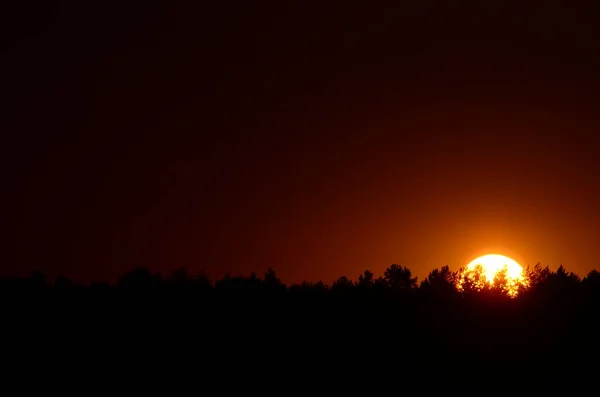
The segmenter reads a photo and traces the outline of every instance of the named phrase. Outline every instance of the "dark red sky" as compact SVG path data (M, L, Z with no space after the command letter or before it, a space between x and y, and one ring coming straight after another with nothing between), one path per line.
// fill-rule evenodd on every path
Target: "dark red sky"
M598 173L600 149L598 29L595 10L559 1L520 2L403 2L395 8L322 2L242 3L208 7L191 2L143 2L134 7L111 1L16 2L3 11L2 72L2 157L4 238L1 273L24 273L34 268L83 280L112 279L139 264L166 273L179 266L206 270L212 277L275 268L285 281L332 279L340 275L356 276L367 267L379 274L392 263L409 266L421 279L430 269L448 264L457 269L478 255L493 252L508 254L523 264L561 265L582 275L598 267L600 230Z

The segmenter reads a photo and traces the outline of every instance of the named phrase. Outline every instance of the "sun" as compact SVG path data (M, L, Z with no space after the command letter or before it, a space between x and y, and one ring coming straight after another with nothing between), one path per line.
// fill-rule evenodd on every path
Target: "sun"
M496 275L501 271L506 270L506 283L505 287L509 296L515 296L518 292L519 287L527 283L523 268L519 263L509 257L497 254L489 254L477 258L471 261L466 267L463 277L463 281L460 286L464 285L464 278L472 278L474 273L481 267L481 275L485 279L484 282L491 286L494 282Z
M481 265L483 269L483 273L488 283L492 283L497 273L506 267L507 275L507 279L518 279L523 278L523 267L511 258L497 254L489 254L476 258L467 265L467 270L474 270L479 265Z

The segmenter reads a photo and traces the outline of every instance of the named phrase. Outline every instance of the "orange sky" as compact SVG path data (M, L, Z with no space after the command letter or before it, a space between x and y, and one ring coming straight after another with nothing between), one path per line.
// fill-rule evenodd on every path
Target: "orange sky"
M111 280L136 265L167 273L182 265L220 278L224 273L261 273L272 265L286 282L353 277L368 268L380 275L392 262L410 267L421 279L433 268L448 265L457 269L483 253L504 253L524 265L539 262L556 268L560 263L582 276L597 266L600 217L597 213L600 142L597 116L600 60L592 50L599 35L589 10L548 1L543 8L522 6L517 12L504 2L464 6L439 2L437 9L405 4L395 9L295 6L248 6L233 10L185 5L163 9L149 3L148 9L89 9L77 3L32 20L23 8L21 17L31 34L17 37L3 48L5 91L11 111L0 127L8 133L2 171L7 193L3 198L8 239L4 239L2 274L24 274L35 267L53 276L61 274L80 280Z

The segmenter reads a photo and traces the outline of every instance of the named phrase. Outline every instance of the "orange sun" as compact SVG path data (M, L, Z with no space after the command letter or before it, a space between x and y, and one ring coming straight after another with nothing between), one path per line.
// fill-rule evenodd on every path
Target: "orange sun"
M519 287L528 284L522 266L514 260L506 256L495 254L488 254L475 259L468 264L463 274L463 278L459 284L459 290L464 284L464 279L467 278L473 280L475 272L481 271L482 281L490 286L494 284L495 279L499 272L505 271L506 281L506 285L504 285L508 295L513 297L517 295ZM481 288L481 284L477 287Z

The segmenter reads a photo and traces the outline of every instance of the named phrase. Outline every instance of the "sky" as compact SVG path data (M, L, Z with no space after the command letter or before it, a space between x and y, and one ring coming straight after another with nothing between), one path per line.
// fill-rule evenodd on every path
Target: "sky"
M0 274L21 275L37 269L52 277L63 275L79 281L112 280L137 265L166 274L181 266L219 278L226 274L262 273L271 265L285 282L331 280L343 275L354 278L367 268L379 275L393 262L410 268L421 280L431 269L447 265L457 270L481 254L505 253L523 265L541 263L555 269L560 264L582 276L597 267L600 255L599 120L600 57L595 49L600 37L591 2L523 1L400 2L395 7L345 2L243 2L209 6L192 1L148 2L128 6L116 1L53 1L3 4L0 67L2 94L2 213L4 230Z

